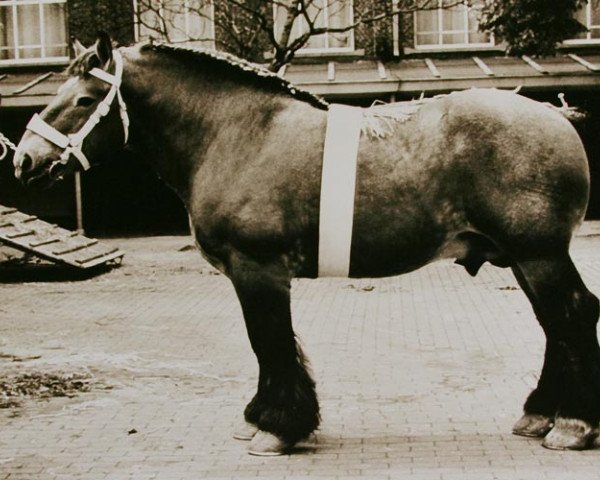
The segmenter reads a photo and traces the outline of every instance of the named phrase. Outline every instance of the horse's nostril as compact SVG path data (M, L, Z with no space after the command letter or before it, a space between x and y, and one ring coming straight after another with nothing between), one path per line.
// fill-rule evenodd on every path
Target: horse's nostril
M67 166L64 164L60 162L54 162L50 167L49 172L49 176L54 180L59 180L63 178L66 172L66 170Z
M28 172L32 170L33 166L33 161L31 157L27 153L23 153L20 164L20 168L22 172Z

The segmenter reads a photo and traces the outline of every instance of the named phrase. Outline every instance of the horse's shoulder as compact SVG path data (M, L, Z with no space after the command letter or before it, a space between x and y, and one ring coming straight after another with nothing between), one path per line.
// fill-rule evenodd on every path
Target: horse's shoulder
M275 198L276 192L268 189L262 189L255 185L240 189L232 185L220 194L212 194L208 200L205 192L201 195L202 201L195 202L190 213L192 222L201 229L206 237L219 238L221 242L237 243L246 241L253 242L268 238L282 237L286 229L286 211L278 203Z

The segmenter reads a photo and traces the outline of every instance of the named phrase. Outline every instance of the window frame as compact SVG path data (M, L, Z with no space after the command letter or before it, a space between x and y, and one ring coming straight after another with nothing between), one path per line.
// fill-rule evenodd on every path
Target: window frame
M489 34L489 42L468 42L468 37L470 32L469 27L469 11L471 8L466 2L462 4L463 8L463 16L465 29L457 30L443 30L443 18L442 14L444 10L442 0L438 0L438 8L429 10L419 10L422 11L435 11L437 14L437 30L429 32L429 31L422 32L418 30L418 26L417 17L418 11L413 12L413 45L415 50L422 51L460 50L481 49L488 49L497 47L493 34ZM438 34L438 43L433 44L419 45L417 40L418 34ZM443 43L443 34L463 34L466 41L459 43Z
M4 59L0 59L0 66L15 65L58 65L67 64L70 59L68 54L69 42L68 44L67 0L0 0L0 7L7 7L12 8L12 22L14 47L4 46L0 45L0 51L7 50L14 50L15 58ZM18 11L19 6L33 6L39 7L39 25L40 43L33 45L21 45L19 42ZM65 34L65 44L49 45L45 42L44 5L64 5L65 22L62 26ZM40 48L40 56L32 58L19 58L19 51L24 48ZM66 55L54 56L47 56L45 53L46 49L51 46L58 47L64 46Z
M207 19L210 27L210 40L199 40L177 41L173 43L184 45L196 42L205 42L211 46L205 48L216 48L215 8L214 0L210 0L210 19ZM142 25L140 21L140 15L139 11L138 0L133 0L134 14L134 37L136 42L140 42L143 38L141 34ZM188 0L180 0L183 4L184 8L186 8L185 15L185 23L186 35L188 35L189 27L189 22L190 12L188 6ZM161 10L164 8L161 0Z
M586 23L584 26L587 28L587 32L585 32L586 38L575 38L567 39L563 41L563 45L576 45L599 44L600 42L600 38L592 38L591 35L592 34L591 30L596 30L600 31L600 23L595 25L591 23L592 21L592 2L589 0L587 0L586 5ZM600 4L598 4L598 8L600 9Z
M354 29L348 30L349 36L349 45L346 47L329 47L329 35L336 35L333 33L324 33L326 47L308 47L304 46L297 51L298 55L305 55L331 53L346 53L356 51ZM349 0L349 26L354 22L354 0ZM298 22L298 18L302 18L300 15L295 21L292 31L295 34L302 35L302 30L300 30L302 23ZM324 0L325 4L324 10L326 17L325 25L329 25L329 4L331 0ZM275 2L273 5L274 24L274 30L277 31L277 22L278 18L277 11L278 6Z

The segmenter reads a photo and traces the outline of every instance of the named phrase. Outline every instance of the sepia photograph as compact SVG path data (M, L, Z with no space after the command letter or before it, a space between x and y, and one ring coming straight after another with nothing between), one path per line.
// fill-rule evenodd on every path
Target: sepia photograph
M200 480L204 479L361 480L597 480L600 475L600 348L598 334L600 282L600 0L0 0L0 480Z

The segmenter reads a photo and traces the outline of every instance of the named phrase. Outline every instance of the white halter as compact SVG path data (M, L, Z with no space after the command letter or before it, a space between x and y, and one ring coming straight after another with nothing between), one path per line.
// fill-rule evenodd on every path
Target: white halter
M115 71L114 75L98 68L91 69L89 73L99 79L111 85L111 87L103 101L99 103L96 109L78 132L66 135L60 132L50 125L37 114L32 117L26 128L61 148L65 149L56 163L66 164L72 153L81 164L84 170L88 170L91 166L81 148L84 140L102 118L108 114L112 103L116 97L119 104L119 111L124 130L124 143L128 142L129 119L126 106L120 91L123 69L123 64L121 55L117 50L113 50L113 55L115 66Z

